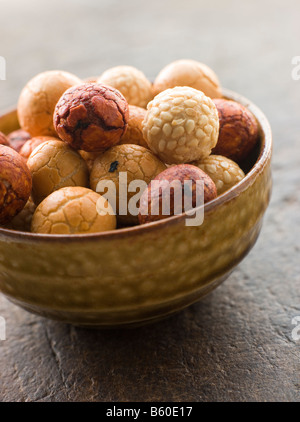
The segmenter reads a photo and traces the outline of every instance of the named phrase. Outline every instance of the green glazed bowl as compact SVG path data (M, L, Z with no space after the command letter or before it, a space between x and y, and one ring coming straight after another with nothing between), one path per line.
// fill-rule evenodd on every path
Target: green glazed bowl
M238 94L224 90L224 97L238 102L245 106L255 115L260 127L260 142L254 154L244 166L249 171L242 181L204 207L204 221L202 225L191 227L185 225L186 215L176 216L150 224L97 234L81 235L39 235L0 228L0 291L11 301L29 311L46 317L77 325L93 327L121 327L138 325L158 320L184 308L197 301L221 284L253 246L260 232L263 217L269 202L271 190L271 166L272 138L270 126L264 114L252 103ZM15 110L0 117L0 131L7 133L19 127Z

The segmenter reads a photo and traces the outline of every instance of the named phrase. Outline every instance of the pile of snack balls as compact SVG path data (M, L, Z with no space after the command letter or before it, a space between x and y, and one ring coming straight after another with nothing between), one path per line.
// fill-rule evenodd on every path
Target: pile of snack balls
M82 80L72 74L62 71L49 71L39 74L29 81L20 94L17 111L21 129L6 135L0 133L0 225L5 228L47 234L72 234L101 232L138 224L144 224L169 217L167 215L150 213L153 200L160 204L164 196L163 188L151 193L151 180L167 181L178 180L183 184L187 180L204 182L204 203L212 200L238 183L245 175L239 165L248 157L258 141L258 124L250 111L238 103L223 98L218 78L208 66L193 60L178 60L163 68L152 84L140 70L130 66L118 66L107 70L98 78ZM120 215L117 209L112 211L110 202L96 190L100 180L111 180L115 183L117 196L119 192L119 172L126 172L128 184L135 180L144 180L148 186L141 194L138 215ZM128 192L128 201L135 194ZM170 206L171 216L175 209Z

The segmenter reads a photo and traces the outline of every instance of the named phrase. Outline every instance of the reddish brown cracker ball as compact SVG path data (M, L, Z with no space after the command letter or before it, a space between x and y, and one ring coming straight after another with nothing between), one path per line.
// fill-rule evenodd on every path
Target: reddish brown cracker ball
M258 141L258 125L256 119L248 109L235 101L222 99L213 99L218 111L220 127L219 130L219 136L217 144L212 150L212 154L224 156L238 162L247 157Z
M27 160L35 148L45 142L50 140L59 141L59 139L57 138L46 136L37 136L39 137L34 137L27 141L22 147L19 154Z
M21 149L24 144L30 139L31 139L31 135L26 131L22 129L18 129L10 133L7 137L9 142L9 146L15 150L15 151L20 152Z
M0 224L6 224L23 209L30 196L32 184L32 177L24 159L15 151L11 148L6 146L0 145Z
M7 138L4 133L0 132L0 144L2 145L9 146L9 142Z
M122 136L125 132L129 115L127 102L122 94L117 90L111 87L104 85L89 83L85 83L69 89L61 97L56 106L54 114L54 126L60 138L71 146L76 149L92 152L103 151L119 143Z
M175 210L178 206L181 206L180 210L184 208L184 182L190 180L193 182L192 187L192 206L196 207L196 195L198 192L196 189L196 181L203 181L204 191L204 203L205 203L217 197L217 192L215 184L207 174L195 166L187 164L180 164L168 168L153 179L153 181L161 181L162 188L155 186L151 181L147 188L143 193L140 200L139 217L140 224L143 224L152 222L167 218L175 214ZM174 190L169 188L169 183L174 182L175 181L180 181L182 188L182 204L175 204L174 197L175 199ZM166 195L170 193L170 215L163 215L162 206L163 201L166 200ZM159 215L154 215L155 203L159 210Z

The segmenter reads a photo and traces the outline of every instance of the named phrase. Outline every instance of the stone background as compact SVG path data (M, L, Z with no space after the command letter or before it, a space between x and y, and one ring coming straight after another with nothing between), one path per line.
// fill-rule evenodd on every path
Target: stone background
M300 213L300 82L292 79L292 58L300 54L300 3L296 0L242 2L238 0L184 0L121 1L111 0L50 0L0 0L0 55L7 60L7 81L0 81L0 111L15 106L21 87L35 74L47 69L64 69L84 77L97 75L110 66L124 64L134 65L144 71L152 79L164 65L178 58L194 58L211 66L218 74L223 86L239 92L256 103L269 118L274 133L274 158L273 163L274 189L271 204L265 217L263 230L255 247L227 281L208 297L177 315L155 325L127 331L90 331L67 326L28 314L0 296L0 313L7 321L7 340L0 342L0 401L300 401L300 342L292 339L292 318L300 314Z

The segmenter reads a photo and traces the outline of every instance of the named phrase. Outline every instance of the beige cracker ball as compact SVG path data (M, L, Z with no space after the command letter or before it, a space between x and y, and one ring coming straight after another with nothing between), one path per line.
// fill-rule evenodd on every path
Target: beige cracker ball
M53 115L56 104L64 92L72 86L80 84L81 80L74 75L70 73L62 71L47 71L39 74L29 81L22 91L18 103L18 116L21 127L32 136L38 136L42 135L49 136L57 136L53 124Z
M148 146L144 138L143 133L143 121L146 115L146 110L143 108L131 105L129 105L129 114L128 125L126 130L120 141L120 144L133 144L142 146L148 149Z
M202 92L190 87L176 87L162 92L155 97L148 105L148 110L143 125L143 133L150 149L163 161L168 164L173 164L188 163L206 158L211 152L211 149L217 144L219 129L219 119L216 107L211 99L203 94Z
M32 197L35 203L38 204L54 191L67 186L78 186L87 187L89 182L89 175L87 165L85 161L78 152L74 150L62 141L56 140L51 140L43 143L36 147L28 158L27 164L32 176Z
M214 182L216 186L218 195L223 193L232 187L240 181L245 177L243 170L232 160L222 156L218 155L211 155L200 162L192 163L204 171Z
M124 96L129 104L145 108L150 100L153 98L152 90L152 86L150 82L142 72L134 67L130 66L119 66L108 69L98 78L98 83L106 84L115 88L119 90Z
M92 190L82 187L65 187L54 192L45 199L37 208L33 216L31 226L31 231L35 233L52 234L66 234L68 235L77 234L97 233L116 229L116 218L110 205L107 200Z
M129 183L135 180L142 180L148 185L150 181L166 168L165 164L160 161L151 151L141 146L135 145L125 144L123 145L118 145L108 150L102 154L95 160L90 176L90 185L92 189L96 191L99 181L109 180L113 181L116 188L116 204L117 214L119 214L120 186L120 181L119 176L121 172L126 173L127 181L125 188L127 192L127 206L130 200L137 192L128 192ZM118 222L123 225L129 225L138 223L138 217L128 214L126 215L118 215Z
M154 96L156 95L164 90L178 86L189 86L202 91L211 98L218 98L222 97L221 87L218 78L213 70L204 64L194 60L179 60L171 63L161 70L154 82L153 87Z

